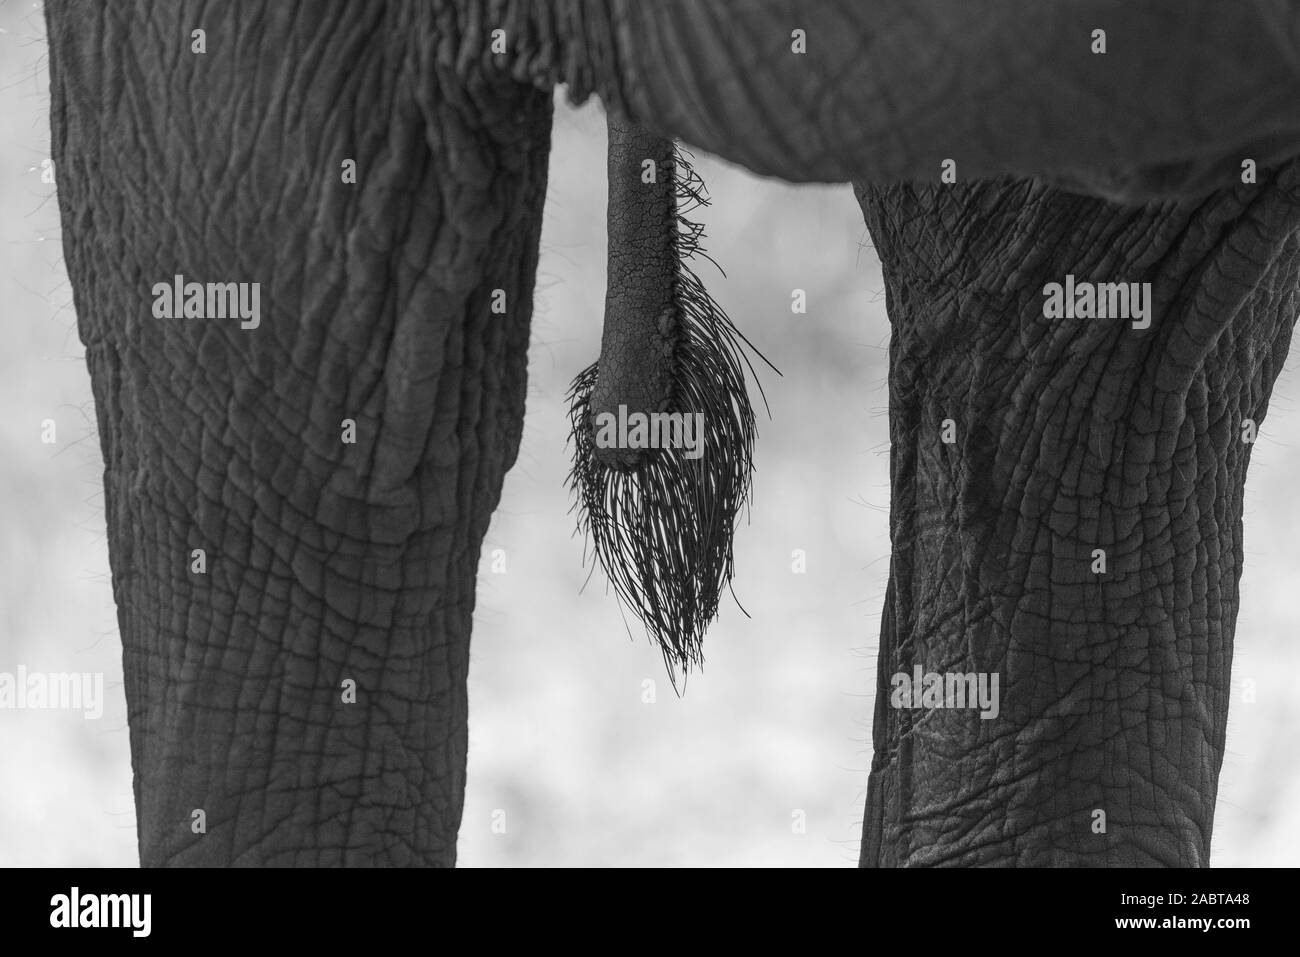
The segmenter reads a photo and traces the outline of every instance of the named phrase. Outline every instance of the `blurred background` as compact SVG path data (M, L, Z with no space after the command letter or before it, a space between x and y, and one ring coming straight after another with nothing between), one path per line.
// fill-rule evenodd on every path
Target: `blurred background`
M876 644L888 565L887 321L879 266L849 186L791 187L697 156L714 205L704 212L708 251L728 273L725 282L705 263L699 273L742 330L785 374L763 376L773 418L760 420L754 509L737 537L735 591L751 618L727 598L706 642L707 667L675 695L657 652L584 563L566 489L566 386L597 355L604 293L605 131L599 105L573 110L559 98L533 328L527 415L522 446L484 547L472 654L469 783L459 847L462 865L757 865L848 866L856 862L870 741ZM88 722L75 712L0 710L0 865L134 865L138 863L120 651L105 545L100 453L90 389L63 265L54 187L41 181L42 161L49 157L47 62L39 3L0 0L0 296L5 341L0 348L0 516L0 670L104 672L106 701L103 719ZM1300 864L1300 643L1296 639L1300 455L1299 358L1294 354L1280 378L1253 459L1246 504L1247 559L1236 643L1232 707L1214 836L1216 866ZM807 315L789 311L795 288L807 291ZM56 420L56 443L40 441L44 419ZM806 574L791 573L794 550L806 553Z

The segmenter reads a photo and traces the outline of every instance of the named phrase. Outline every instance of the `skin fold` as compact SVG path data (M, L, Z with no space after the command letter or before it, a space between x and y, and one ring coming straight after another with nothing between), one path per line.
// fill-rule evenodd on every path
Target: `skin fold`
M796 181L852 181L885 269L890 320L891 577L884 611L863 865L1206 865L1223 742L1242 547L1243 419L1261 422L1290 341L1300 266L1300 12L1273 0L1042 4L1040 0L696 3L691 0L361 2L49 0L51 119L66 259L94 393L105 467L106 523L123 646L141 860L144 865L453 865L465 783L468 653L479 547L519 444L554 86L602 100L619 126L704 149L758 173ZM889 708L889 675L913 667L1001 674L1001 714ZM1044 318L1042 288L1066 277L1153 284L1152 324ZM150 288L180 273L199 282L260 282L262 321L154 318ZM1097 27L1107 30L1107 53L1090 50ZM190 51L195 28L206 32L207 53Z

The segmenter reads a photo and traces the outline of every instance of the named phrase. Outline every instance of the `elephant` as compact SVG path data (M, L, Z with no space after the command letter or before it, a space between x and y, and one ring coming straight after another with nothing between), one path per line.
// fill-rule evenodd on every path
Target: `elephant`
M859 861L864 866L1207 866L1243 559L1242 493L1254 435L1287 352L1300 289L1300 12L1270 0L1152 0L1148 3L922 0L721 3L474 0L169 3L48 0L52 138L65 256L97 409L114 596L121 635L142 865L454 865L468 753L466 680L479 548L519 447L554 89L578 104L596 96L636 151L678 142L787 182L851 182L884 269L890 326L891 564L881 626L873 739ZM699 575L691 562L631 565L626 595L676 662L698 660L698 640L731 571L728 545L709 529L708 594L681 580L671 606L645 593L656 574ZM898 696L899 679L937 673L999 678L997 714ZM632 296L627 351L630 389L652 404L656 321ZM634 199L610 218L644 216L662 242L673 208ZM632 265L628 280L647 303L667 279ZM725 510L744 504L748 466L738 452ZM734 388L726 391L744 445L751 424ZM623 542L601 556L612 576L628 558ZM362 692L341 703L342 676Z

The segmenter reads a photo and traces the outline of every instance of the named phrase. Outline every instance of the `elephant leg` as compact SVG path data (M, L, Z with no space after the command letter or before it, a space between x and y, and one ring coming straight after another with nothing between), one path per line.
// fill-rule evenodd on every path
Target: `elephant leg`
M317 0L310 4L51 0L46 6L51 50L52 123L66 259L95 398L103 455L109 550L123 646L141 860L144 865L453 864L466 765L466 680L478 550L521 437L528 335L549 145L551 96L506 78L456 72L439 44L453 28L438 5ZM152 290L184 282L258 284L256 320L213 316L211 293L168 319L169 304Z
M861 858L863 865L1206 865L1228 708L1230 666L1242 560L1243 487L1252 441L1287 351L1300 297L1300 164L1292 162L1243 185L1193 200L1124 207L1016 179L962 186L856 188L883 265L891 320L892 564L881 635L874 740ZM1045 286L1070 282L1150 283L1149 316L1088 318L1084 299L1069 319L1046 307ZM1000 694L991 709L910 697L906 685L920 673L997 675Z

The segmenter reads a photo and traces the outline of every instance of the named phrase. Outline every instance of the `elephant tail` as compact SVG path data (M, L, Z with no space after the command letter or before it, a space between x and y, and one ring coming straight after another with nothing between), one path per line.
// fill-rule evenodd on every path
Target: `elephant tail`
M567 483L576 496L579 532L587 536L618 597L639 617L662 651L671 677L702 663L702 638L733 575L733 533L741 511L750 501L756 421L746 388L746 368L763 395L747 349L780 374L734 325L691 268L692 259L710 259L701 247L703 227L687 216L709 202L703 182L674 143L609 118L609 254L606 306L600 359L575 378L569 393L573 466Z

